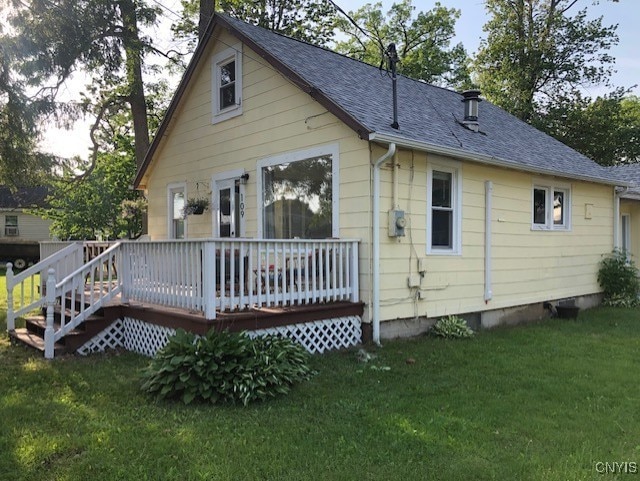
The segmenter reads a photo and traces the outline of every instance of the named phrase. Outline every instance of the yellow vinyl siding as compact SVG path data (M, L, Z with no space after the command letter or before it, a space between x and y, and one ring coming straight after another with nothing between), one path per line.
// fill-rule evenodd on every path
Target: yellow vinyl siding
M571 227L569 231L532 231L532 187L540 182L552 184L559 180L466 162L461 165L462 190L462 255L426 255L426 171L428 162L443 162L443 157L401 151L398 183L400 208L406 211L408 221L407 236L399 239L387 237L387 215L383 212L381 238L381 316L383 320L418 316L437 317L442 315L481 311L594 293L600 290L596 280L597 265L602 255L610 251L613 244L613 216L612 187L563 179L562 184L571 186ZM484 302L485 253L485 183L488 179L493 182L492 237L492 300ZM418 258L425 259L426 272L418 293L406 287L408 274L417 274ZM382 211L391 209L391 168L382 170ZM593 204L592 219L585 219L585 204ZM413 183L409 180L413 161ZM382 153L374 152L374 158Z
M366 240L370 222L370 192L369 145L308 95L269 66L266 61L244 45L243 50L243 76L242 115L212 125L211 86L211 57L238 41L224 32L221 42L213 42L213 49L204 56L181 103L144 179L149 199L149 234L154 240L167 238L167 185L174 182L186 182L188 199L197 195L211 198L213 189L212 176L236 169L245 169L250 176L245 188L246 237L256 237L259 209L256 188L257 175L256 164L259 160L289 152L305 150L311 147L332 144L339 144L340 208L340 237ZM213 237L213 217L210 209L201 216L189 216L186 222L187 238ZM363 276L368 272L368 248L362 243L361 248L361 276L360 283L362 287L366 280Z
M640 201L628 199L621 199L620 204L620 214L628 214L630 217L630 249L633 261L638 265L640 257ZM620 239L620 243L622 244L622 239Z

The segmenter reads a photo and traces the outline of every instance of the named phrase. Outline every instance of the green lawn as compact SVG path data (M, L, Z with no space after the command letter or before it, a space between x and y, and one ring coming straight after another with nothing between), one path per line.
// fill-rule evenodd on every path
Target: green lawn
M426 338L386 343L370 364L359 363L353 351L314 357L313 366L320 372L313 380L295 388L289 396L252 407L185 406L148 400L139 390L139 372L148 360L132 354L60 359L50 363L23 348L11 348L5 336L0 337L0 479L15 480L334 480L552 480L617 479L614 474L600 475L597 462L640 462L640 312L633 310L599 309L582 313L578 321L552 320L538 324L483 332L470 341L446 341Z

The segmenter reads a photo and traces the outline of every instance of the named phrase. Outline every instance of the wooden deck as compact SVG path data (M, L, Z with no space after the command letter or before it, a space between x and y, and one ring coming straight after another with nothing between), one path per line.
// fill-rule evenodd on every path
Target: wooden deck
M176 329L181 328L187 331L203 335L213 328L217 330L228 330L234 332L249 330L264 329L326 319L350 316L361 316L365 305L361 302L352 302L340 301L322 304L299 305L284 307L267 307L257 308L236 312L219 312L215 320L207 320L202 313L176 308L170 308L151 304L135 303L112 303L104 308L105 314L111 318L124 318L128 317L169 328Z

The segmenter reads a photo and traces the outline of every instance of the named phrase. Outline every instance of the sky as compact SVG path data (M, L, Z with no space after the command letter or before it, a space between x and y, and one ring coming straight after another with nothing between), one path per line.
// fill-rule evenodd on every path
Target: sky
M609 52L616 58L616 71L610 80L614 86L629 88L640 83L640 54L638 50L640 43L640 29L637 24L640 17L640 0L621 0L616 3L606 0L593 4L593 0L579 0L582 5L588 7L590 17L603 16L603 25L618 24L619 44ZM461 10L461 15L456 25L456 36L453 43L462 43L469 54L475 53L484 34L483 27L487 20L483 0L439 0L442 5L448 8L455 8ZM42 143L43 149L65 157L77 155L85 159L89 156L89 122L79 122L74 130L68 131L52 128L48 130ZM170 23L176 20L176 14L181 8L178 0L152 0L153 3L166 6L165 12L166 20L154 33L157 47L170 44L169 40L162 40L170 36L169 27ZM363 0L333 0L345 11L355 11L367 2ZM419 10L429 10L436 4L433 0L413 0L413 5ZM68 84L66 93L70 98L74 97L76 89L83 85L81 78ZM586 94L593 97L604 94L611 89L592 87L585 90ZM383 7L386 12L393 2L390 0L383 0ZM640 96L640 88L634 87L633 93Z

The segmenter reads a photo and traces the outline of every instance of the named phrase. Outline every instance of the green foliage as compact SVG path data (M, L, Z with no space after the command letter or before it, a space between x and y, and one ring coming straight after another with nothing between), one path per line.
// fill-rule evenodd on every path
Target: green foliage
M608 54L609 49L618 43L616 26L602 26L602 17L587 21L587 8L582 9L571 16L569 11L577 2L570 0L523 0L516 2L508 0L487 0L485 4L491 18L484 27L487 38L481 42L475 62L478 84L487 98L524 121L531 122L550 105L557 105L564 99L571 99L581 86L607 84L611 75L614 58Z
M454 315L450 315L438 319L430 331L433 336L451 339L468 338L473 337L475 333L468 327L464 319Z
M597 279L604 292L604 304L609 306L622 307L629 307L638 305L638 296L640 292L640 281L638 278L638 271L633 261L629 258L625 252L616 249L610 254L601 260L598 272Z
M248 23L320 46L325 46L334 38L334 23L335 11L330 2L311 0L272 0L259 2L248 0L221 0L216 2L216 11L223 12ZM182 0L183 11L182 20L171 26L176 38L189 40L191 49L195 48L198 31L198 17L200 0Z
M470 81L467 66L468 59L462 44L451 46L451 41L455 34L455 23L461 12L455 9L448 9L437 3L431 10L414 13L416 9L410 0L401 0L392 5L386 16L382 12L382 3L367 4L355 12L349 12L349 16L366 32L367 37L347 19L341 16L337 20L337 27L349 37L346 41L337 42L336 49L340 52L373 65L380 65L383 60L382 53L390 43L395 43L399 58L398 72L413 78L433 83L460 88L467 87Z
M308 353L299 345L287 339L274 336L265 336L252 339L244 333L217 332L213 329L204 337L178 330L168 343L156 356L144 373L143 390L161 399L178 399L187 404L195 401L217 403L241 403L245 405L288 393L292 385L310 378L313 373L307 365Z
M625 96L626 92L623 88L593 100L589 98L583 98L579 93L570 99L563 100L547 109L535 123L537 127L546 132L600 164L609 166L621 163L632 163L640 160L640 143L637 136L640 131L640 98L633 96Z
M52 220L51 233L61 239L95 239L100 237L109 239L134 238L141 234L143 213L145 204L140 192L134 191L130 188L136 167L134 153L117 152L99 155L95 169L85 178L73 181L62 180L53 182L53 192L48 199L50 207L39 212L45 217Z

